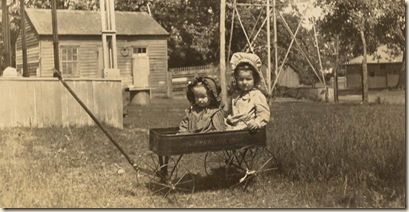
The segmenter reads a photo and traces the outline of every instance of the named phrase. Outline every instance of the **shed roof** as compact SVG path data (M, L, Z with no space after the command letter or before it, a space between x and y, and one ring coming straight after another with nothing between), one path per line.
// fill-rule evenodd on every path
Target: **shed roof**
M400 54L396 56L392 55L386 45L384 45L379 47L378 48L374 54L368 55L367 56L367 63L369 64L388 63L402 63L403 53L400 53ZM347 65L350 64L361 64L363 59L363 57L362 55L355 58L354 58L346 63Z
M99 11L62 10L57 10L58 35L101 35L101 16ZM168 35L168 32L163 28L150 16L144 12L123 12L115 11L116 27L116 35ZM51 9L26 9L27 16L33 25L39 35L52 35L52 22Z

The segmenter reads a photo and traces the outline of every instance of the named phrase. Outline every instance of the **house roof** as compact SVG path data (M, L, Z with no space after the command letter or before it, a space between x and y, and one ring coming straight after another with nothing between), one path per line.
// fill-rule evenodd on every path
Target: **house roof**
M396 56L392 55L386 45L382 46L380 46L374 54L368 55L367 56L367 62L368 64L387 63L402 63L403 53L400 53L400 54ZM363 56L361 55L347 62L346 64L361 64L363 59Z
M99 11L62 10L57 10L57 15L58 35L101 35L101 16ZM168 35L169 33L163 28L150 16L144 12L123 12L115 11L116 27L116 35ZM31 22L39 35L52 35L52 22L51 9L26 9L27 17Z

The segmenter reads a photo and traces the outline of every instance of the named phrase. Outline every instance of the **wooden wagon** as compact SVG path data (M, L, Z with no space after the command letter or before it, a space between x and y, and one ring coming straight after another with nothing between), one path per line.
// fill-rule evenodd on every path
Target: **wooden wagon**
M224 177L227 179L237 179L236 185L242 184L247 186L249 182L258 176L269 173L277 169L278 164L276 159L272 153L267 147L266 128L262 128L257 131L252 133L247 130L229 131L192 134L177 134L179 128L161 128L159 129L150 129L149 138L149 148L155 155L157 163L151 167L153 168L153 178L149 184L154 192L162 192L166 194L173 192L193 192L195 188L195 177L189 170L181 166L180 162L184 155L196 153L205 153L204 160L204 166L206 174L210 175L212 171L222 167L225 171Z

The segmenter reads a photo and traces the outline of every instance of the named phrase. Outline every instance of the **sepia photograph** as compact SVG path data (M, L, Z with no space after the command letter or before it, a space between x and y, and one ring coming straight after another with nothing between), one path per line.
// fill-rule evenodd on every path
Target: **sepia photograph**
M0 0L0 208L13 209L270 209L402 209L407 208L406 67L406 1L400 0Z

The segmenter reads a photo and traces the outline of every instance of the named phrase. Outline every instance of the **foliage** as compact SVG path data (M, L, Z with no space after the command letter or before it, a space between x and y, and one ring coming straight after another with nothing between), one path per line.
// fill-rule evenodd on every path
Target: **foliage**
M159 2L154 3L151 9L153 16L170 34L168 41L169 53L169 66L172 67L199 65L211 63L216 61L218 57L218 40L219 31L218 27L219 1L212 0L210 1L191 1L169 2L157 1Z
M384 44L388 44L390 47L397 46L401 52L405 50L405 2L402 0L394 0L392 1L387 1L387 4L385 3L379 5L382 14L375 28L376 35L378 40Z
M362 1L344 0L337 1L325 0L318 0L317 4L323 8L324 12L324 17L319 24L321 32L328 45L334 45L334 39L338 34L340 37L340 54L342 63L355 56L362 55L362 44L359 33L361 31L365 32L366 43L368 44L367 49L369 54L374 52L379 45L386 44L393 49L400 49L394 53L405 51L405 12L405 4L403 0L398 0L388 1L382 0L370 1L366 0Z
M316 3L323 8L323 19L319 23L320 31L327 40L328 41L334 41L335 35L340 35L340 55L345 54L350 56L348 57L354 57L362 54L362 42L360 41L359 30L365 30L369 46L368 45L369 52L376 51L377 43L374 39L373 25L369 24L374 21L373 17L370 17L369 8L362 2L366 1L353 1L348 0L338 1L320 0ZM367 24L365 24L365 20L368 20Z

